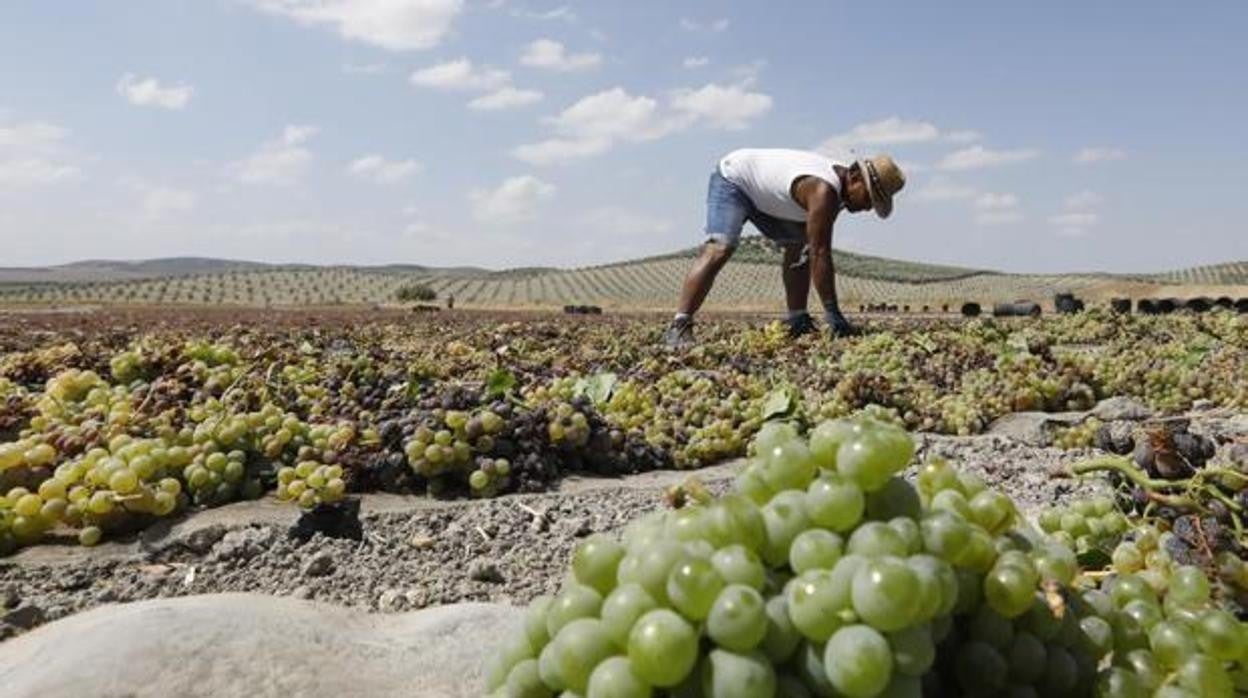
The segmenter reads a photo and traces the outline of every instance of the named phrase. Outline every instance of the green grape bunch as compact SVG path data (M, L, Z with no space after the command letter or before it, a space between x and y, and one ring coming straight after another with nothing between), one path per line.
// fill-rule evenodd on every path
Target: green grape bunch
M284 467L278 470L276 495L279 500L296 502L303 509L311 509L323 504L332 504L342 501L345 497L347 488L342 467L337 465L327 465L312 461L302 461L293 467Z
M821 423L804 440L790 424L769 423L758 433L751 458L730 492L718 498L683 498L688 506L647 515L629 525L618 539L601 533L583 541L572 554L570 575L559 593L534 600L517 632L502 644L486 670L486 690L491 697L583 696L587 698L833 696L857 698L934 695L991 696L1230 696L1248 661L1248 627L1214 605L1200 570L1176 569L1168 592L1160 592L1131 572L1098 584L1081 575L1075 553L1065 542L1029 528L1009 497L937 460L924 463L914 485L898 476L914 457L914 443L900 427L865 419ZM1079 506L1084 524L1102 508Z

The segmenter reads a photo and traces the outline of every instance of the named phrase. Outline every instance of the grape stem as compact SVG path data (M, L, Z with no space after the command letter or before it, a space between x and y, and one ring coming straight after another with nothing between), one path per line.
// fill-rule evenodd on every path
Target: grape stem
M1106 456L1083 461L1071 465L1069 469L1072 476L1078 477L1092 472L1109 471L1117 472L1135 484L1147 490L1170 489L1182 488L1188 485L1187 480L1167 480L1150 478L1127 458L1114 456Z

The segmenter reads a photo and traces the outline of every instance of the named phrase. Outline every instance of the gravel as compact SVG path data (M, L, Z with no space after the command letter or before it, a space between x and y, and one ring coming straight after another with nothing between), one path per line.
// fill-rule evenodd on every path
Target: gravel
M0 637L106 603L221 592L249 592L314 600L368 611L397 612L467 601L523 604L539 594L555 592L565 576L570 552L579 540L592 533L617 531L641 514L663 507L662 490L685 479L692 473L656 472L615 480L568 478L557 492L455 502L434 502L418 497L370 494L362 498L362 539L333 538L317 533L306 539L290 534L299 516L295 507L266 500L239 503L203 512L171 524L157 540L145 532L137 540L84 549L70 544L37 546L0 561L0 603L11 609L0 620ZM1012 496L1025 514L1033 515L1041 508L1098 491L1099 482L1075 480L1059 475L1063 465L1095 453L1033 446L998 435L955 437L920 435L919 457L942 456ZM695 473L713 492L728 488L737 465L727 464ZM1229 433L1244 425L1238 419Z

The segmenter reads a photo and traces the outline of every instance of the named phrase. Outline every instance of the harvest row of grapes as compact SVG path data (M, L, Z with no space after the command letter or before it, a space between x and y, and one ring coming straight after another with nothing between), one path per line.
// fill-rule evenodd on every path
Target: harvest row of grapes
M106 320L90 330L13 331L0 338L0 513L0 550L7 551L73 532L84 545L193 509L269 495L309 508L341 500L347 492L386 491L448 497L481 497L551 488L569 471L611 475L663 468L691 469L745 455L749 441L766 421L780 419L806 424L864 413L913 431L973 435L1009 412L1087 410L1107 396L1132 396L1161 414L1182 412L1197 404L1240 410L1248 406L1248 323L1231 313L1161 318L1090 313L1035 322L973 321L961 324L878 323L859 338L792 341L777 323L726 320L706 325L702 346L676 354L654 346L652 324L642 320L458 319L292 326L187 324L132 334ZM1095 417L1056 436L1058 444L1086 444L1097 429Z

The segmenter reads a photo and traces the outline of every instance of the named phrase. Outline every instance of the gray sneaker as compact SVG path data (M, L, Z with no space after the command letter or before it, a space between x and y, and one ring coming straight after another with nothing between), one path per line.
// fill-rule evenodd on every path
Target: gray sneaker
M662 339L663 345L669 349L680 349L692 346L695 342L692 320L673 320L664 333Z

